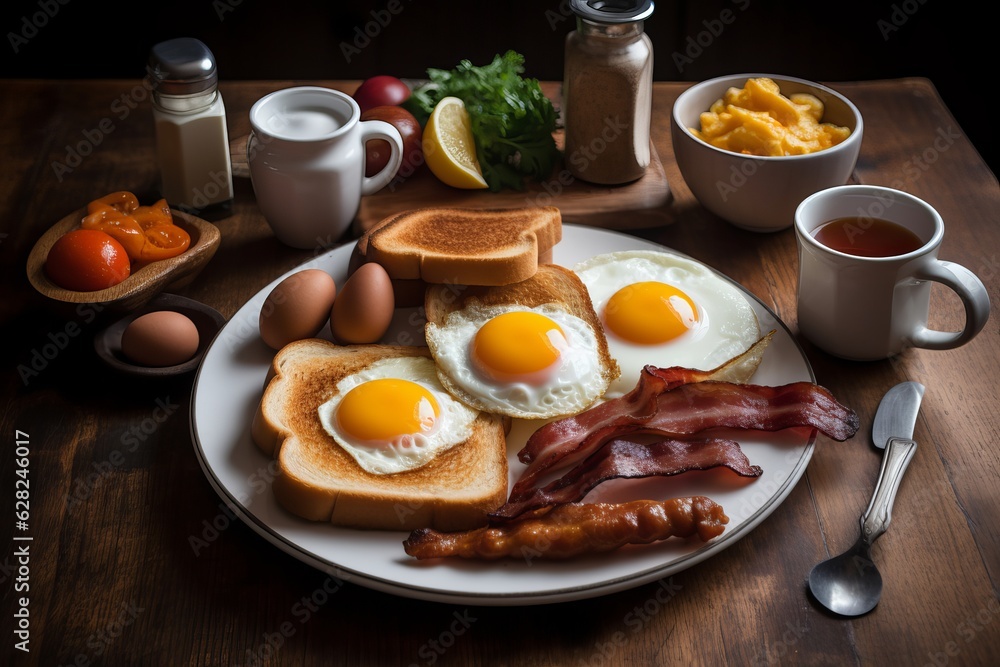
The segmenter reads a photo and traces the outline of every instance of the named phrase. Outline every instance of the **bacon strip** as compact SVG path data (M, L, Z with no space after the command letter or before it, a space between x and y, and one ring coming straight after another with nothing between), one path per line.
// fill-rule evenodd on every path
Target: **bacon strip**
M567 466L589 455L610 439L633 433L653 433L680 439L696 435L710 428L724 427L751 430L775 431L793 427L811 427L838 441L846 440L857 431L860 423L856 413L839 403L827 389L809 382L797 382L775 387L708 380L676 384L687 369L658 369L649 365L643 369L636 388L622 397L609 400L581 413L548 423L532 434L517 457L528 466L512 490L510 500L521 501L533 491L537 479L542 473L556 465Z
M676 475L692 470L706 470L718 467L726 467L742 477L759 477L762 473L761 468L751 464L737 442L732 440L712 439L701 441L684 441L666 439L651 443L642 443L624 439L614 439L607 443L591 456L558 479L517 501L509 501L489 515L493 524L510 520L541 508L580 501L595 487L610 479Z
M617 399L603 403L591 408L592 420L598 422L617 417L622 413L635 415L636 419L641 419L643 413L650 414L656 409L654 397L681 384L714 380L741 383L747 383L757 368L776 331L772 330L760 338L745 351L711 370L701 370L677 366L664 368L648 365L642 370L636 387L627 394ZM570 420L562 420L550 424L549 430L560 431L558 441L574 439L577 434L582 438L586 431L586 425ZM537 457L547 455L547 450L535 451L526 447L518 454L522 463L530 463Z
M641 372L636 387L621 397L602 402L576 415L550 422L533 434L517 456L522 463L529 464L554 456L563 443L583 440L596 425L622 419L640 422L652 416L656 408L656 397L665 391L688 382L698 382L699 371L678 367L663 369L647 365Z
M643 500L620 503L569 504L561 505L541 515L498 526L451 533L444 533L427 528L414 531L403 543L405 553L419 559L454 557L487 559L522 558L569 559L583 554L613 551L627 544L646 544L674 537L695 537L707 541L721 534L729 520L720 505L702 496L661 501Z

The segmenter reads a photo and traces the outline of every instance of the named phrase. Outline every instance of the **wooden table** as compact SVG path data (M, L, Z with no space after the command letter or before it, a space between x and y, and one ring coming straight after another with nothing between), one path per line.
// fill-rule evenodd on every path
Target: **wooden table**
M846 363L801 343L819 381L859 413L863 430L845 444L821 438L806 474L779 508L752 533L723 552L668 579L674 593L663 602L661 581L598 598L526 607L454 605L397 597L348 583L321 597L327 575L282 552L230 515L198 466L189 431L190 376L148 384L112 375L98 362L91 342L101 314L58 315L30 288L23 271L29 250L48 226L96 195L127 188L143 197L154 191L153 128L147 95L138 81L0 82L2 326L7 366L0 413L7 455L0 460L7 511L14 505L17 440L28 440L31 526L8 541L0 558L7 664L201 664L475 665L758 664L985 665L1000 655L1000 461L995 389L1000 353L996 316L970 345L948 352L911 351L878 363ZM902 188L937 206L949 226L940 255L973 269L996 298L1000 292L1000 188L928 81L911 79L834 84L858 104L867 124L856 180ZM872 491L881 458L866 437L883 392L902 380L917 380L928 387L914 437L920 444L898 496L891 529L877 542L873 553L885 580L884 598L872 614L853 620L836 619L819 610L807 596L805 580L814 563L851 545ZM766 236L740 231L706 213L693 199L673 161L668 119L672 102L687 84L657 83L652 130L674 198L662 212L668 224L634 232L724 270L769 306L795 331L795 243L792 230ZM232 215L216 222L222 233L221 248L196 281L177 292L201 301L229 316L274 278L313 256L278 244L258 211L249 182L239 178ZM248 132L248 107L264 93L294 82L229 82L223 85L232 136ZM932 300L935 326L958 329L963 316L956 298L935 291ZM20 597L28 597L30 654L16 650ZM210 548L193 550L190 538L210 535ZM351 91L356 82L318 82Z

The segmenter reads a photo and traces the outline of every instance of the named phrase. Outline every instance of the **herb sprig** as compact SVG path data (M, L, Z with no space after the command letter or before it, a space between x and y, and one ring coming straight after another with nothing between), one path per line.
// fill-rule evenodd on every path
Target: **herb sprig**
M429 68L427 72L429 81L417 87L404 105L424 125L437 102L450 95L462 99L469 114L479 162L485 179L493 192L506 188L523 189L525 179L541 180L550 177L560 155L552 134L558 128L558 115L552 103L542 92L537 79L521 77L524 70L524 57L513 50L497 56L488 65L476 66L464 59L452 70Z

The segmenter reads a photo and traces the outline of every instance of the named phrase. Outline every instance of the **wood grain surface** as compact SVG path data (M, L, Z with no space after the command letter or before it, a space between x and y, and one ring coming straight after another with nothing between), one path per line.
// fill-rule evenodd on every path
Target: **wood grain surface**
M996 316L973 342L947 353L913 350L883 362L859 363L836 360L799 339L820 383L858 412L863 429L844 444L821 438L805 476L775 512L748 536L709 560L661 581L598 598L531 607L466 606L420 601L372 591L301 563L236 519L207 481L193 452L189 420L191 376L143 381L112 374L94 354L93 337L108 314L84 304L68 315L56 312L27 280L26 265L31 248L53 223L97 196L127 188L145 201L156 192L153 127L148 98L138 81L0 81L0 141L5 163L0 180L0 269L3 273L2 325L6 363L0 415L5 442L0 474L8 508L14 508L16 480L30 480L29 527L21 531L8 511L1 565L5 664L18 665L620 665L988 665L1000 654L1000 453L996 398L1000 337ZM928 80L900 80L829 83L855 101L867 123L855 180L903 189L924 199L942 212L947 229L940 256L967 266L983 279L995 303L1000 291L1000 187ZM796 335L796 250L793 230L763 235L736 229L699 207L674 163L669 131L670 105L687 84L658 82L654 91L653 139L672 197L654 209L670 222L630 232L690 255L728 274L775 311ZM851 620L832 617L811 602L804 583L813 564L848 547L857 536L858 519L870 500L881 457L867 436L880 397L902 380L916 380L928 387L914 437L919 446L896 500L891 529L875 544L874 555L886 583L882 601L870 615ZM229 216L211 221L222 233L218 251L193 282L177 291L230 316L275 277L347 239L327 239L311 250L292 250L275 240L255 203L250 181L242 178ZM263 94L288 85L313 82L352 91L356 81L260 81L223 84L231 137L249 133L248 108ZM932 291L933 326L961 327L962 306L949 292ZM27 632L29 653L16 649L19 628Z

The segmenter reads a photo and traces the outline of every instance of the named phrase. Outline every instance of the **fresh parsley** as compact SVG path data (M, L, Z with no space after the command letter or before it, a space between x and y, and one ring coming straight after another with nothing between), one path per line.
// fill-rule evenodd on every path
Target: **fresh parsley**
M461 61L456 68L450 70L431 68L426 71L429 81L415 88L404 106L424 125L437 102L450 95L462 99L469 114L478 159L485 179L493 192L508 188L523 190L525 179L541 180L550 177L561 155L552 136L558 125L558 115L552 103L542 92L537 79L523 78L524 57L513 51L508 51L485 66L476 66L467 60Z

